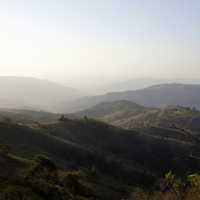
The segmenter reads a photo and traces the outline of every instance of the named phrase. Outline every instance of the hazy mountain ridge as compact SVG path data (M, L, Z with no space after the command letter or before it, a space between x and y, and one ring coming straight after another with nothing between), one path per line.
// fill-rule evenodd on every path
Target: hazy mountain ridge
M72 100L77 98L83 96L83 93L75 89L61 85L57 83L51 81L34 78L28 77L12 77L0 76L0 108L15 108L24 109L45 110L56 111L53 106L58 103L64 101Z
M96 86L92 88L88 88L88 90L95 94L103 94L107 93L111 91L120 92L129 90L133 90L142 89L150 86L164 83L168 82L172 82L171 81L153 78L133 78L135 79L130 79L113 83L108 84L101 86Z
M96 96L86 97L73 101L64 103L60 105L59 109L66 112L74 112L84 110L103 102L111 102L115 101L124 100L131 101L144 106L157 107L164 107L170 105L177 105L191 107L195 107L200 109L200 85L184 84L160 84L162 85L157 85L149 87L144 89L132 91L118 92L113 92L102 95Z
M142 89L155 85L168 84L172 83L183 84L198 84L200 83L199 79L170 79L162 78L164 79L145 77L147 78L141 78L127 79L123 81L119 81L114 83L108 84L101 86L97 86L90 88L87 89L90 91L94 94L103 94L111 92L111 91L116 92L120 92L134 90L138 90Z

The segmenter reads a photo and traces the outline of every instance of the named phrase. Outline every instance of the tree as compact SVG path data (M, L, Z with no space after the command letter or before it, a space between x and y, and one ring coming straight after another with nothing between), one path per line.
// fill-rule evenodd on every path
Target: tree
M64 122L68 121L68 118L63 115L61 115L59 119L60 122Z
M25 178L25 179L29 185L33 188L33 190L40 194L47 199L55 200L59 200L62 199L62 193L60 190L59 184L58 173L56 165L48 158L46 156L40 155L33 160Z
M27 175L27 179L29 179L33 181L41 180L42 179L48 182L55 183L57 183L58 179L58 174L56 165L47 157L42 155L37 155L39 156L36 156L31 165L28 171Z

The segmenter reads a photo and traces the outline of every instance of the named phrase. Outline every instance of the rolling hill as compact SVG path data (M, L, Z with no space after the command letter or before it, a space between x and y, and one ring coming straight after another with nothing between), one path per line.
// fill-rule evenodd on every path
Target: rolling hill
M105 122L115 126L127 129L139 130L143 129L143 132L146 128L148 132L154 134L160 135L161 137L165 137L166 129L170 129L172 134L171 136L166 134L167 137L178 138L182 138L186 137L190 134L194 136L198 136L200 129L200 112L194 108L192 109L188 107L178 106L168 106L164 108L145 107L129 101L121 100L123 101L107 102L101 103L86 110L67 115L68 117L73 118L82 118L86 116L89 118L94 118Z
M23 124L12 121L8 121L0 122L0 184L2 186L0 190L0 196L4 191L4 187L15 188L16 194L39 195L38 199L63 199L59 196L66 196L65 190L70 191L70 194L77 196L77 191L70 187L72 183L77 185L77 173L84 173L77 187L78 192L84 194L79 185L89 187L90 186L89 194L94 195L95 199L106 200L127 198L128 193L130 190L130 185L136 187L140 186L148 188L167 172L171 171L179 177L189 172L194 174L200 170L200 158L199 140L197 140L191 135L184 135L182 131L174 130L175 129L146 127L142 129L126 130L86 117L83 119L71 119L64 117L60 117L59 120L46 121L42 122L42 120L32 126L32 120L30 127L29 121ZM150 111L151 109L127 101L123 101L111 106L107 105L106 110L102 110L99 116L103 116L108 110L111 114L114 110L122 110L126 109L136 114ZM64 173L65 174L72 170L77 172L71 174L76 178L69 179L73 182L64 187L62 182ZM56 181L51 182L52 170L55 170L55 165L50 161L57 164L60 179ZM29 174L31 181L24 178L28 165L31 170L37 170L35 174ZM38 168L34 168L35 164L34 158L38 156L42 172L38 172ZM35 113L29 111L21 111L20 115L29 113L30 115ZM36 113L36 118L41 119L42 114ZM2 144L9 148L2 151ZM49 169L51 174L46 175ZM161 137L161 134L169 137ZM43 196L48 194L48 198ZM45 157L49 158L51 161L46 159ZM72 198L76 200L80 198ZM45 176L41 177L42 173Z
M62 110L62 112L74 112L84 110L103 102L111 102L115 101L124 100L131 101L144 106L151 107L159 107L157 108L164 107L170 105L177 105L189 107L195 107L200 110L200 85L180 84L160 84L162 85L157 85L143 89L130 91L108 93L104 95L94 96L81 98L77 100L60 104L58 106L58 110Z
M81 111L74 114L81 117L87 116L87 117L100 119L106 117L106 116L115 115L121 118L128 117L131 115L134 115L139 114L143 112L145 112L152 109L140 105L129 101L123 100L119 101L111 102L105 102L98 104L97 105L83 111Z
M155 176L163 174L167 170L172 170L179 173L189 169L194 170L198 168L198 165L192 166L190 160L191 151L196 154L198 154L198 148L194 147L195 143L191 139L185 140L169 140L147 134L145 132L141 133L134 131L125 130L116 128L98 121L86 119L82 120L71 120L67 119L66 121L57 122L48 124L41 124L36 128L28 128L30 127L15 124L5 123L0 123L0 128L1 132L0 137L0 143L9 145L13 152L20 156L27 158L31 158L34 154L44 154L50 157L62 166L68 166L75 167L80 166L89 168L93 166L105 173L115 176L119 176L119 171L123 171L123 177L129 178L131 173L135 178L131 178L137 182L141 181L144 175ZM181 171L178 166L183 164L184 161L184 167ZM160 165L162 162L162 168Z
M31 110L21 109L16 109L0 108L0 122L8 122L24 124L42 123L47 123L56 121L60 116L59 114L56 114L48 112Z

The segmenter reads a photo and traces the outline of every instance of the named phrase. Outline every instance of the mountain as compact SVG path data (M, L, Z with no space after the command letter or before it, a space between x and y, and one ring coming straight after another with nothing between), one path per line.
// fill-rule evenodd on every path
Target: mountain
M74 112L87 109L100 103L105 102L110 102L122 100L125 100L134 102L144 106L157 107L162 107L170 105L177 105L189 107L195 107L200 110L200 85L184 84L162 84L153 86L143 89L130 91L120 92L114 92L103 95L94 96L81 98L73 101L60 104L58 109L67 112Z
M68 117L73 118L82 118L86 116L90 118L94 118L119 127L127 129L136 129L147 128L148 131L151 132L149 128L154 126L154 132L156 131L155 127L159 127L160 136L164 136L162 133L161 128L168 129L173 129L177 132L181 133L182 130L182 136L187 135L186 130L190 130L193 135L198 135L200 130L200 111L188 107L178 106L169 106L162 108L145 107L135 103L124 100L119 101L109 102L104 102L83 111L78 112L68 115ZM177 133L176 133L176 134L181 135Z
M118 82L104 85L102 86L97 86L93 88L88 88L89 92L93 94L103 94L107 93L111 91L115 91L117 92L121 91L134 90L142 89L148 87L153 86L151 85L156 85L168 82L172 82L171 81L153 78L136 78L134 79L130 79L123 81Z
M198 79L191 79L187 78L177 79L164 79L145 77L147 78L134 78L116 82L99 86L93 86L93 85L89 88L86 89L89 90L91 94L100 95L107 93L111 92L109 91L117 92L121 92L126 91L143 89L154 85L159 85L168 83L191 84L199 84L200 82L200 80Z
M51 81L33 78L27 77L6 77L0 76L0 108L18 108L42 110L56 111L53 106L58 103L64 101L73 100L79 97L83 96L83 94L77 90L72 88L61 85Z

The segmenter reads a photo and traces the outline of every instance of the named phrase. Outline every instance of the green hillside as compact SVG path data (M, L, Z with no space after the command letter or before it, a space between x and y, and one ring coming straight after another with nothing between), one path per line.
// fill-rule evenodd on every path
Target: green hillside
M190 169L190 162L185 161L190 158L191 150L196 153L198 153L198 149L194 148L192 141L178 141L164 140L161 138L140 133L116 128L94 120L83 119L85 120L68 120L55 123L39 125L37 129L30 128L25 126L5 123L0 123L0 128L1 132L0 137L1 142L10 146L15 153L21 156L29 158L36 154L44 154L50 157L62 166L67 166L72 167L77 166L90 167L94 166L106 173L115 175L119 175L118 172L122 169L128 176L137 174L140 175L149 174L157 176L163 173L167 170L173 170L179 172L183 172L187 169ZM185 169L180 170L178 166L182 164L184 162ZM114 163L114 167L116 167L116 172L110 163ZM160 163L164 163L161 168ZM178 157L178 160L174 159Z
M193 135L187 134L180 130L166 127L155 128L151 126L129 130L118 128L96 120L85 117L82 119L70 119L62 116L52 122L28 123L16 123L13 121L5 121L0 123L0 142L2 150L0 157L1 169L0 177L1 193L6 195L11 194L30 196L34 199L86 199L115 200L123 198L128 198L130 191L135 187L150 188L168 171L172 171L177 177L181 177L189 173L198 173L200 170L200 155L199 142ZM127 102L120 102L110 110L120 108L123 112L125 103L127 110L132 105L131 112L136 114L150 112L151 109ZM63 182L63 175L68 176L66 186ZM34 165L39 166L40 171L32 171ZM29 178L25 179L30 169ZM72 183L76 185L71 188ZM42 172L42 178L39 176Z

